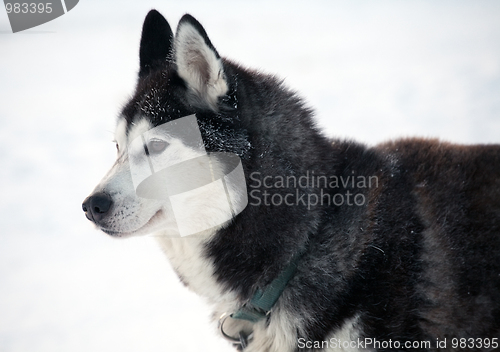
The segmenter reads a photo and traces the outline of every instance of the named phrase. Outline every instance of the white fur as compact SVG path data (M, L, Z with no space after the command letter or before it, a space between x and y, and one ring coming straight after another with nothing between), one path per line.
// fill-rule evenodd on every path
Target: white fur
M295 350L297 346L297 327L301 323L298 321L294 321L293 317L285 310L278 308L274 309L270 316L269 325L267 325L265 319L254 325L253 339L249 345L245 352L290 352Z
M213 264L204 258L203 252L203 245L214 232L208 232L195 236L191 236L183 238L174 237L163 231L154 234L154 236L169 259L172 266L183 282L193 291L201 296L206 298L210 304L217 304L226 307L231 302L235 302L235 296L232 292L224 290L215 280Z
M118 148L119 152L123 152L127 146L126 131L127 126L127 122L125 118L120 118L118 121L115 131L114 139L118 146Z
M226 93L228 89L223 70L222 62L205 42L204 38L200 34L191 24L184 22L178 28L174 44L174 56L179 76L185 80L192 92L211 107L216 109L218 97L222 96Z
M370 352L373 350L366 348L362 349L357 347L358 338L360 338L360 330L358 326L359 319L358 315L350 320L346 321L343 326L339 329L333 332L327 339L329 343L329 348L325 349L324 352L362 352ZM345 347L340 343L345 341L354 343ZM332 341L336 341L338 345L337 347L333 347Z
M119 139L127 141L125 147L129 148L128 147L132 141L139 137L144 133L145 133L150 130L151 130L152 126L150 122L146 119L145 118L141 119L137 118L130 129L127 136L116 136L115 139ZM122 132L117 129L117 133L121 133ZM120 127L120 124L117 126Z

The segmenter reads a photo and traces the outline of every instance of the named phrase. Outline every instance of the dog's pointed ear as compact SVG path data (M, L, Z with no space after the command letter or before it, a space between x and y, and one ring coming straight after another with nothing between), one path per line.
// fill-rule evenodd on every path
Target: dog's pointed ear
M186 14L181 19L178 25L174 43L174 61L176 64L178 74L186 83L191 94L197 100L195 101L216 111L218 98L226 94L228 87L223 68L222 60L214 47L210 41L204 29L198 21L190 15Z
M173 40L173 33L166 19L156 10L151 10L147 15L143 24L142 33L140 44L140 66L139 77L143 77L153 70L164 66L168 58L172 56Z

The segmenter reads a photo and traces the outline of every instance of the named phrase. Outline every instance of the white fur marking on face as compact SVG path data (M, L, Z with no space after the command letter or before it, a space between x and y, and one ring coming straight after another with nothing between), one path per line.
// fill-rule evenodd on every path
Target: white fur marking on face
M121 154L126 148L127 146L127 138L126 134L127 122L125 118L121 116L117 124L115 131L114 139L118 145Z
M144 118L134 123L133 127L129 129L128 137L127 139L129 144L135 139L138 137L140 138L141 135L149 130L153 127L151 123Z
M218 98L226 93L228 89L224 76L222 62L205 42L204 38L200 34L190 23L182 23L179 28L174 42L175 61L177 65L179 76L185 80L190 88L194 91L196 95L213 108L216 108Z

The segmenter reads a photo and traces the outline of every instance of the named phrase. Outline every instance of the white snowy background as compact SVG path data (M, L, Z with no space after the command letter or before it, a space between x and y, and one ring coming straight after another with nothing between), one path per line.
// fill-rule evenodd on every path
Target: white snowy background
M317 118L330 135L352 138L371 144L399 136L432 136L459 143L500 142L500 1L279 1L109 1L83 0L69 13L47 24L12 35L5 10L0 10L0 352L232 351L209 323L209 308L180 284L151 237L116 240L96 230L81 211L81 204L114 160L113 132L116 115L133 91L138 67L138 47L142 22L149 9L156 8L166 16L173 28L186 11L201 20L219 53L249 66L280 75L316 109Z

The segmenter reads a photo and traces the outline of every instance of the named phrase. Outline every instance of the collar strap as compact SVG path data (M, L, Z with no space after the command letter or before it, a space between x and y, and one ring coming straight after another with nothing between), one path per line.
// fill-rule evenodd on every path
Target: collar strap
M305 250L303 250L294 256L288 266L263 290L259 288L256 291L251 300L244 305L237 311L231 314L231 318L245 320L255 323L269 315L273 307L279 298L289 282L295 274L299 261L305 252Z

